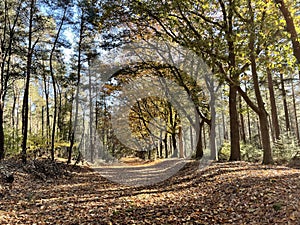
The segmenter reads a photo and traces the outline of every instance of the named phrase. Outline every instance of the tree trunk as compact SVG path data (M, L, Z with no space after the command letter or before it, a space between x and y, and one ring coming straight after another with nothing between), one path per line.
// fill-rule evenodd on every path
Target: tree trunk
M244 144L246 143L246 139L245 126L244 117L242 107L242 100L240 94L239 97L239 108L240 114L239 112L240 116L240 130L241 138Z
M275 140L278 140L280 137L280 131L278 119L278 115L277 110L274 91L272 75L271 72L269 68L267 68L268 86L270 98L271 111L272 119L272 126L274 130Z
M173 152L172 157L176 158L177 156L178 158L178 150L176 138L176 134L174 131L171 135L172 141Z
M3 104L0 99L0 160L4 159L5 154L4 141L5 139L4 134L3 119Z
M166 158L168 158L168 142L167 144L168 140L167 142L168 138L167 132L166 131L165 136L163 141L164 143L165 157Z
M204 120L200 120L202 121L199 124L199 129L197 137L198 137L197 141L196 150L196 154L195 158L197 159L201 159L202 158L204 153L203 150L202 132L204 124Z
M194 141L193 132L193 128L194 127L190 126L190 141L191 151L189 152L193 152L194 150Z
M237 161L241 159L240 148L240 143L239 124L238 120L237 101L237 90L236 83L238 83L239 75L234 72L236 65L236 60L234 40L233 41L234 31L233 29L234 25L234 7L233 1L229 1L228 20L228 32L227 30L226 35L228 46L229 64L229 68L230 78L234 82L230 84L229 91L229 103L230 125L230 140L231 146L230 161Z
M224 140L228 140L228 134L226 121L225 117L224 108L222 108L221 113L222 118L222 122L223 136ZM223 97L223 92L222 95L222 102L224 98Z
M1 75L0 92L0 160L4 159L5 153L5 148L4 143L5 139L4 132L4 112L4 64L2 61L1 66ZM3 62L2 51L2 47L0 50L0 58Z
M183 139L183 135L182 128L183 127L179 126L179 131L178 135L179 141L179 156L180 158L184 158L184 152Z
M56 123L57 117L57 99L56 80L54 75L53 66L53 56L56 49L56 45L57 45L61 30L66 16L67 7L65 7L64 10L63 16L60 23L55 39L53 45L50 55L50 71L53 87L54 99L54 103L53 122L52 126L51 143L51 150L50 148L51 156L51 160L54 161L55 155L55 151L54 147L55 141Z
M170 126L172 127L171 140L173 151L172 157L178 157L178 151L176 139L176 119L177 115L174 111L174 119L173 116L173 112L171 104L169 102L168 106L169 110L169 118Z
M34 47L37 42L37 41L32 46L33 26L33 19L35 3L35 0L31 0L30 8L29 29L28 44L27 57L26 74L26 78L24 94L23 98L22 117L22 132L23 136L22 145L22 162L25 163L27 162L27 147L28 127L28 122L29 104L28 106L29 98L29 89L31 73L32 60L32 56Z
M162 133L163 135L162 130L160 130L160 134L159 145L159 158L161 158L162 160L163 156L163 146Z
M88 65L89 85L89 100L90 120L89 127L90 137L90 159L93 164L94 160L94 149L93 134L94 136L93 129L93 124L94 120L93 109L92 92L92 83L90 67L90 59L88 59Z
M212 80L210 80L210 98L211 96L210 103L210 110L211 118L209 126L210 130L210 136L209 140L210 146L210 159L215 160L219 159L218 158L218 156L216 146L216 112L215 103L216 99L214 91L214 81Z
M284 82L283 75L284 74L280 73L280 77L281 89L283 101L284 112L285 118L286 130L287 132L290 131L290 124L288 108L287 104L286 93Z
M248 4L250 16L251 17L250 22L250 27L249 32L250 30L249 44L250 54L251 68L254 87L255 94L258 106L258 112L257 112L259 117L260 129L262 145L264 151L263 154L263 164L269 164L273 162L272 156L272 152L271 148L269 131L268 122L268 115L265 109L265 105L262 98L259 85L259 81L257 71L256 58L255 49L255 45L256 35L254 23L254 13L252 9L252 7L251 0L248 0Z
M230 85L229 94L229 100L230 128L230 139L231 149L229 161L236 161L241 160L240 149L240 145L239 140L240 142L239 129L239 124L237 106L237 89L234 85Z
M251 141L252 138L251 125L250 112L249 111L250 109L248 105L247 107L247 120L248 126L247 124L248 128L248 132L249 140Z
M80 26L80 31L78 47L78 51L77 70L77 84L75 100L75 106L74 125L71 134L70 141L70 145L68 151L68 159L67 164L71 163L73 147L75 142L75 133L77 126L78 120L79 102L79 92L80 88L81 70L81 61L82 45L83 37L84 19L83 13L82 11Z
M296 136L298 144L299 146L300 142L300 139L299 128L298 124L297 109L295 94L295 90L293 81L293 79L291 83L292 87L292 91L293 103L293 108L295 120L295 128Z
M269 164L273 163L271 147L269 132L267 113L264 109L261 114L259 116L260 128L261 134L261 138L262 146L264 151L263 158L263 164Z
M204 149L208 148L207 147L206 139L206 135L205 124L203 124L202 132L203 132L202 140Z
M16 110L17 98L18 100L17 95L15 88L14 86L13 97L13 101L12 112L11 116L12 122L11 126L13 130L12 135L13 140L12 147L14 149L16 149L16 132L15 134L16 129L19 129L16 126L16 120L15 116Z
M44 85L45 93L46 109L46 142L47 146L49 145L50 135L50 117L49 100L49 84L48 82L45 74L43 74Z

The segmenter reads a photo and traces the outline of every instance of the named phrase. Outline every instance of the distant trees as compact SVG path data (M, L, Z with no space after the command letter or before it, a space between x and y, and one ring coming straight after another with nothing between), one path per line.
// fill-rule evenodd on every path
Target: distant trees
M20 1L10 1L6 0L1 2L1 8L0 25L1 29L0 36L0 160L4 158L5 154L5 139L4 122L4 118L5 102L8 89L10 84L9 82L16 77L16 71L12 61L13 59L13 54L16 54L16 44L18 39L17 34L18 27L20 24L20 17L22 6Z

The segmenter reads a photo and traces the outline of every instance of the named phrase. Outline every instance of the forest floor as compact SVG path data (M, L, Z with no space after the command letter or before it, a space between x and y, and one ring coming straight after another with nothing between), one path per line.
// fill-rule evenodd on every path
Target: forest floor
M15 182L10 190L5 183L1 183L2 187L0 195L0 224L137 224L246 224L287 224L300 225L300 170L281 166L266 166L245 162L213 163L205 168L199 169L199 162L188 161L177 173L166 180L147 186L128 186L113 182L105 178L98 172L87 167L69 166L61 163L55 164L46 160L42 161L32 161L23 166L13 161L8 161L0 164L0 169L14 171Z

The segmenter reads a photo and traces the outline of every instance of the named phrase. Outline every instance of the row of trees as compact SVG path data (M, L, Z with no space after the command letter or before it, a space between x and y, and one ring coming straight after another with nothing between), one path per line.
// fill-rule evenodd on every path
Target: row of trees
M8 154L22 153L22 162L26 162L28 151L41 152L45 149L53 161L58 153L68 158L70 163L75 151L78 156L82 154L92 162L97 157L107 157L108 152L117 157L133 154L133 148L125 146L114 131L114 116L117 112L110 102L117 97L119 103L123 87L132 79L141 77L150 73L152 77L164 77L173 81L185 91L195 105L195 117L189 120L190 130L182 128L183 119L177 109L168 101L152 97L137 100L126 117L130 126L130 130L135 139L154 139L147 143L149 153L154 151L161 157L181 156L195 150L195 158L201 158L206 147L211 149L211 158L216 158L218 147L223 139L230 141L230 160L241 160L241 141L251 143L256 142L263 150L263 163L268 164L273 162L272 147L282 136L283 132L291 132L300 143L298 120L298 91L300 52L298 24L299 20L299 6L293 1L227 0L209 1L138 1L58 0L54 1L40 0L21 1L17 0L5 0L1 3L0 20L0 42L1 48L0 69L0 160ZM203 59L217 78L216 85L222 96L222 107L212 106L208 96L204 96L200 87L187 77L184 71L170 65L147 64L131 65L115 74L103 85L104 74L94 74L95 59L103 72L116 61L107 58L107 52L113 52L118 46L138 40L148 41L153 39L169 42L172 46L182 46ZM78 127L82 128L84 134L78 133ZM80 147L87 152L77 152ZM223 107L228 102L228 109ZM101 78L99 84L97 75Z
M240 126L243 127L243 122L239 117L238 108L239 104L238 97L241 96L246 104L257 116L258 120L260 141L263 149L263 163L273 163L268 115L268 110L272 115L272 123L270 127L274 127L275 139L279 139L279 125L273 84L276 74L281 74L282 99L286 99L284 84L287 76L292 76L292 86L297 78L294 74L298 73L298 63L296 59L299 52L299 44L297 30L295 26L297 19L297 7L293 1L223 1L150 1L115 1L109 4L103 24L117 25L121 23L128 28L132 37L146 38L150 36L157 36L194 50L198 55L203 57L211 68L228 87L230 135L231 152L230 160L240 160ZM269 85L269 96L271 111L268 105L264 96L266 91L264 83ZM119 13L120 17L113 17L111 13L115 13L116 8ZM295 121L297 117L296 110L294 110ZM298 125L294 127L297 134ZM268 82L264 82L266 77L268 77ZM285 113L288 122L287 109ZM287 126L286 131L291 129ZM246 80L246 87L243 86Z

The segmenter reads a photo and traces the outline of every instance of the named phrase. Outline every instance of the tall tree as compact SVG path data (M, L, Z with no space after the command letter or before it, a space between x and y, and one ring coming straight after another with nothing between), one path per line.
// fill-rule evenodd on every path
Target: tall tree
M31 0L29 5L29 9L28 34L27 58L26 69L26 77L24 93L23 97L22 116L22 132L23 136L22 145L22 159L23 163L27 163L27 146L28 130L28 126L29 104L29 88L31 75L32 65L32 60L34 49L39 39L38 37L35 41L33 40L34 18L36 14L36 0Z
M75 141L75 134L77 127L78 121L79 101L79 94L81 82L81 78L82 58L82 48L84 33L85 26L84 13L82 9L80 17L79 34L78 44L77 66L76 70L77 69L76 73L77 73L76 87L75 102L75 112L74 117L73 128L71 132L70 139L70 145L68 151L68 159L67 163L71 163L73 148Z
M270 68L268 65L266 69L268 81L268 87L270 99L271 113L272 123L274 131L275 139L275 140L279 140L280 136L280 129L278 119L277 107L276 104L274 91L273 80Z
M50 72L52 81L54 98L54 103L53 122L52 126L51 145L51 159L54 160L54 155L55 151L54 147L55 141L56 123L57 119L57 88L56 79L54 74L53 61L54 54L56 50L60 35L61 35L62 28L66 19L67 12L68 6L69 3L67 1L63 1L63 7L62 5L63 11L63 13L60 22L59 21L57 32L55 36L50 54L49 65L50 63Z
M263 159L263 163L265 164L269 164L273 162L272 156L272 152L271 148L269 131L268 122L268 114L265 107L265 104L262 97L259 85L259 81L257 71L256 56L256 52L255 43L257 39L256 35L255 24L255 14L253 9L252 8L252 1L248 0L249 13L250 17L249 43L250 53L251 69L254 87L256 97L257 101L257 105L259 109L257 112L259 117L260 129L262 140L262 145L264 150Z

